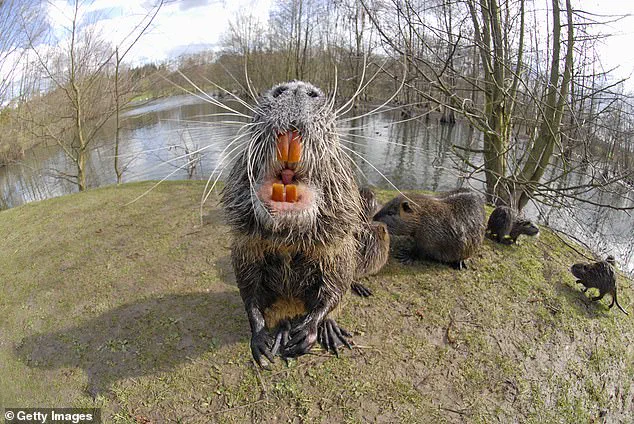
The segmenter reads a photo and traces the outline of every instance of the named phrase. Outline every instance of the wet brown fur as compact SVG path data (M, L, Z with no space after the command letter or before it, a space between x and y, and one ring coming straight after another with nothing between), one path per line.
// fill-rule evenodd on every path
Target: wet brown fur
M591 288L597 288L599 291L599 296L593 297L592 300L597 301L603 298L606 294L610 294L613 302L609 305L610 309L615 303L627 316L628 314L623 307L618 303L617 296L616 274L613 268L614 258L609 256L606 260L592 263L580 263L574 264L571 268L572 274L578 279L577 282L585 286L584 292Z
M503 206L498 206L491 214L487 223L486 236L492 240L504 244L512 244L517 243L518 236L523 235L534 236L539 234L539 228L529 220L518 218L514 210L509 207Z
M406 261L417 258L428 259L450 264L458 264L474 255L483 243L485 212L483 199L477 193L464 189L433 195L411 194L399 196L388 202L373 218L386 224L392 240L392 252L398 258Z
M368 272L378 268L365 254L373 251L380 234L370 221L354 178L352 161L343 152L336 134L334 114L322 91L306 82L292 81L272 88L259 99L250 130L251 136L248 145L236 159L224 189L222 199L229 223L233 229L232 263L252 331L251 347L255 359L262 365L261 358L273 344L269 330L274 328L281 319L298 317L290 334L300 336L301 347L288 354L303 354L316 340L318 327L329 317L362 269ZM299 131L302 137L302 160L294 174L316 194L309 209L280 216L257 197L260 184L281 167L276 160L276 135L291 130Z

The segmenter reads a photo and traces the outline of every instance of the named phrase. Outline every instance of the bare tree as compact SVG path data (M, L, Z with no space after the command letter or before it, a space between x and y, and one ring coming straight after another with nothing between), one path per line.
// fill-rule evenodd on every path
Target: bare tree
M117 55L119 49L114 49L102 39L93 23L82 18L82 9L87 3L76 0L73 5L70 21L62 40L50 39L47 48L35 43L33 36L29 33L28 28L23 28L29 40L29 46L36 58L39 70L47 84L43 94L30 100L26 106L28 111L27 119L33 128L32 136L51 140L59 146L74 165L75 173L59 171L58 177L74 182L80 191L87 189L86 178L90 149L100 130L114 115L117 119L117 128L122 95L119 74L121 60L150 24L142 26L140 31L129 45L121 56ZM162 1L151 15L150 23L160 8Z
M409 89L416 91L428 100L459 113L484 134L483 154L486 189L490 201L501 201L522 208L534 194L545 171L551 162L555 145L560 141L562 120L568 99L574 51L574 33L573 10L569 0L562 11L558 0L552 0L551 20L553 24L549 47L551 51L547 82L528 98L537 107L537 130L515 163L509 164L510 154L518 145L512 141L518 118L517 105L521 90L527 96L530 82L526 77L526 7L525 0L518 0L501 3L497 0L465 0L452 6L457 20L462 23L454 35L455 26L446 16L450 6L443 0L437 7L432 2L404 1L393 0L390 10L372 9L364 2L373 23L382 35L384 43L390 50L409 59L413 74L408 82ZM460 52L466 61L469 44L457 42L468 32L479 57L480 68L478 73L458 72L453 56ZM435 61L434 38L422 32L423 27L446 35L448 53L440 63ZM428 23L429 6L442 8L444 32ZM483 104L474 103L473 90L482 92ZM461 13L469 17L471 28L465 28ZM429 84L433 91L425 92L423 84ZM463 96L458 91L458 85L465 87ZM395 11L396 15L393 19L388 18ZM407 28L408 34L403 34L403 28ZM562 27L566 31L562 39ZM561 24L561 14L565 17ZM456 77L461 79L457 85Z
M120 46L116 46L115 50L114 71L114 112L115 124L114 169L117 180L117 184L121 184L124 172L126 167L121 167L119 159L120 141L120 131L121 129L120 116L122 108L126 106L132 98L128 95L136 89L129 76L123 85L121 79L121 69L123 61L132 48L136 45L139 40L148 30L164 4L164 0L160 0L153 9L147 14L124 40L133 37L131 41L129 41L120 55Z

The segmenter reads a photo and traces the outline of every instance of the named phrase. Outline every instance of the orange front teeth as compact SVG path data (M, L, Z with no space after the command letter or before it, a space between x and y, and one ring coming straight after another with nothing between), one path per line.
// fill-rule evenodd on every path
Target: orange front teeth
M278 183L274 183L272 186L272 193L271 200L278 202L286 202L293 203L298 201L298 195L297 186L294 184L290 184L286 185Z
M293 203L298 201L299 197L298 189L297 185L292 184L295 174L295 168L294 164L298 163L301 159L301 143L302 139L298 131L289 131L278 135L277 140L277 160L283 163L284 168L281 173L281 183L273 183L271 201L282 202L288 202Z
M289 149L289 134L293 133L285 133L278 135L277 143L277 160L285 163L288 159Z
M293 203L298 200L297 187L297 186L293 184L290 184L285 186L286 191L285 193L286 196L284 201Z
M301 137L297 131L292 131L292 137L290 143L288 157L288 162L295 163L299 162L301 158Z
M290 131L279 135L278 134L277 143L277 160L283 162L288 162L295 163L301 161L301 137L297 131Z
M272 187L272 200L275 201L279 202L283 202L285 201L284 197L284 184L274 183Z

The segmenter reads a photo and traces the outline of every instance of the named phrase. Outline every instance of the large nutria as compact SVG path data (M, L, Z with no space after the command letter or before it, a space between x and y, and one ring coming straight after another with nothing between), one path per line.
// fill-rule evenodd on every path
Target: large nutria
M457 269L465 268L464 261L473 255L481 246L484 236L485 211L483 198L476 193L465 189L461 189L450 192L434 195L411 194L399 196L388 202L373 218L386 224L392 240L394 254L399 260L410 261L417 258L434 260L445 263Z
M360 267L360 239L372 243L374 230L367 218L353 172L354 166L342 150L336 131L332 104L321 90L306 82L293 81L273 87L258 99L250 129L249 139L234 164L222 194L222 200L234 237L231 254L235 274L251 327L251 348L253 356L259 365L264 366L264 356L271 362L278 350L283 357L295 357L308 352L317 340L327 350L337 353L337 345L349 345L346 337L351 336L328 315L335 309L355 278Z
M486 232L487 237L502 244L516 244L518 236L523 235L533 236L539 234L539 228L529 220L517 217L513 209L506 206L498 206L491 214L488 221Z
M576 283L582 283L585 287L583 290L584 294L589 288L597 288L599 291L599 296L590 298L593 302L602 299L608 292L612 297L612 302L609 306L611 309L615 303L627 316L628 314L618 302L617 297L616 274L613 268L615 264L615 260L613 256L608 256L605 261L601 261L592 263L580 263L574 264L571 268L572 274L578 279Z

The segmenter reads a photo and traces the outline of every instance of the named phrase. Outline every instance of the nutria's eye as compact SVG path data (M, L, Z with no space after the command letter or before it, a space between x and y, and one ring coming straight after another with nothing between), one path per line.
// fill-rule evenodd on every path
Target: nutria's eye
M318 97L318 93L314 90L311 90L307 92L308 96L313 98Z
M273 97L276 98L286 90L288 88L280 86L282 87L277 87L273 92Z
M408 201L404 201L402 204L402 208L404 212L411 213L412 211L411 206L410 206Z

